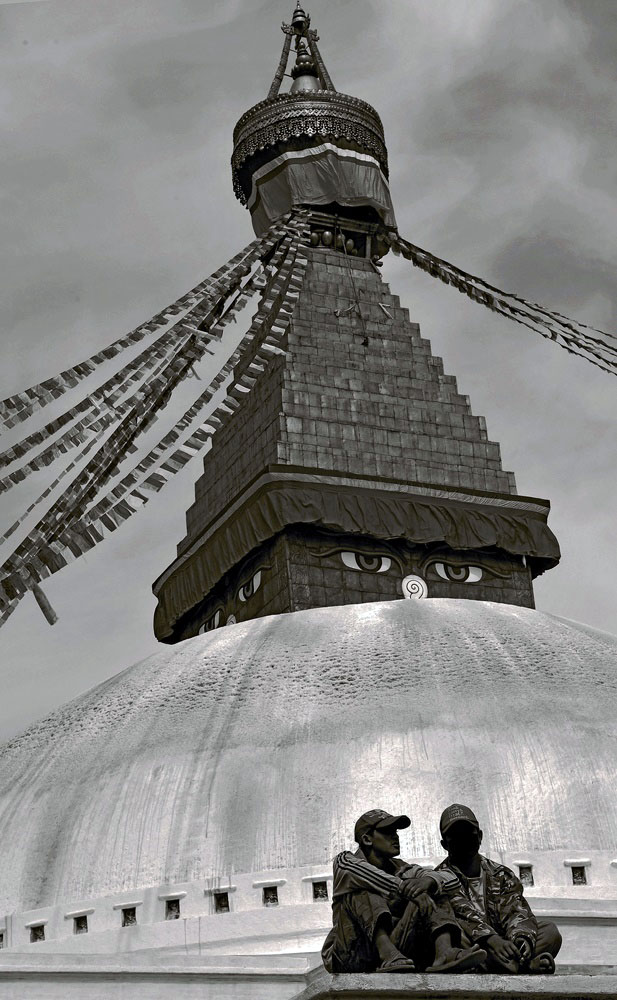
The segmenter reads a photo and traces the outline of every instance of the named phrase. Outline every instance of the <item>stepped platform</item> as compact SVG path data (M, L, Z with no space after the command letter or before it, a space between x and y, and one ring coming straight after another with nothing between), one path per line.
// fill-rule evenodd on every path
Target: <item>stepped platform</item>
M330 975L322 969L316 969L309 976L309 982L305 990L292 1000L366 1000L372 998L383 1000L471 1000L566 1000L585 1000L593 998L617 998L617 967L603 966L580 966L562 969L556 976L465 975L412 975L408 974Z
M322 968L318 954L243 956L164 955L154 952L108 955L77 955L13 953L0 957L0 1000L172 1000L326 1000L404 1000L558 1000L617 1000L617 966L561 966L556 976L403 975L330 975Z

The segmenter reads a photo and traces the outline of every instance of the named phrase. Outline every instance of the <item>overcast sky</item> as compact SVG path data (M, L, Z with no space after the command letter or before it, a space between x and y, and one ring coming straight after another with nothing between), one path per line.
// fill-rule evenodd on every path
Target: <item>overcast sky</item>
M2 356L0 390L3 397L67 367L134 327L208 275L252 238L249 215L233 197L229 164L233 124L245 109L266 95L283 42L279 24L291 15L294 0L33 0L0 4L0 172ZM312 0L306 3L337 89L373 102L383 119L389 149L392 192L400 231L405 237L500 286L615 333L617 30L614 0ZM529 332L487 312L399 259L390 258L383 273L470 400L474 413L486 416L490 438L501 443L504 467L516 473L519 492L552 500L551 526L562 544L562 564L536 582L537 608L615 632L615 380ZM26 597L0 634L2 666L1 738L153 651L151 583L173 559L200 466L198 459L111 539L43 585L61 620L50 629L31 597ZM41 473L3 499L4 523L29 503L50 477Z

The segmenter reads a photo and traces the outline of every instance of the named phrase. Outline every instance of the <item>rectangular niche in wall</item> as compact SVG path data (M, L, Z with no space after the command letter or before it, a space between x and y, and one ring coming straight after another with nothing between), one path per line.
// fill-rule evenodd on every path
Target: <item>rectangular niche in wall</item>
M0 932L0 949L3 949L5 945L4 935L4 931Z
M311 898L313 902L328 902L330 892L328 884L332 877L325 873L315 873L314 875L304 876L301 881L307 884L307 893L310 891L310 898L306 893L304 896L305 901Z
M269 886L264 886L262 890L262 895L263 905L268 907L277 906L279 905L278 892L278 887L274 884Z
M122 927L132 926L137 924L136 911L136 906L131 906L129 907L125 907L121 909L122 917Z
M32 943L41 941L45 940L45 928L43 924L38 924L30 927L30 940Z
M180 899L178 898L166 900L165 911L165 919L168 920L180 919Z
M313 899L315 901L328 901L328 890L327 881L313 881L312 885Z
M573 885L586 885L587 883L586 867L582 865L578 866L571 866L572 880Z
M74 917L73 924L74 933L79 934L88 933L88 916L85 914Z
M214 892L214 905L216 913L226 913L230 912L229 896L228 892Z
M328 882L313 882L313 898L315 901L317 903L328 899Z
M533 866L529 865L521 864L518 866L519 870L519 878L523 886L531 887L534 885Z

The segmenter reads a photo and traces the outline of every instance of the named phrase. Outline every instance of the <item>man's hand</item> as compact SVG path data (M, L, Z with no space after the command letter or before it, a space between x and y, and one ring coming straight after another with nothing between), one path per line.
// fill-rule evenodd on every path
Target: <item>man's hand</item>
M531 958L532 954L532 948L531 944L527 938L518 936L514 938L514 943L518 950L521 962L527 964Z
M416 906L421 917L426 918L435 910L435 904L432 898L426 893L416 897L413 901Z
M521 959L521 954L518 947L512 942L495 934L489 937L483 942L488 950L490 955L494 956L500 963L507 965L514 962L518 964Z
M437 893L439 887L437 881L429 875L425 875L418 878L402 879L402 885L400 891L401 895L406 899L410 901L415 901L421 896L425 894L434 895Z
M418 894L410 895L410 882L403 882L403 886L400 893L402 897L415 905L422 917L428 917L435 908L435 904L429 895L425 892Z

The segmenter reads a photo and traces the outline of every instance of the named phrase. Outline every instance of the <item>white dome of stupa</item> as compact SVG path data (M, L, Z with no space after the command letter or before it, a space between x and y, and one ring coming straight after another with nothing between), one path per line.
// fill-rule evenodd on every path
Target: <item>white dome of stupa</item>
M488 852L497 857L554 856L559 861L581 853L603 858L608 871L617 838L615 726L617 638L571 621L509 605L462 600L432 599L331 607L257 619L169 646L80 697L6 744L0 753L1 907L5 913L103 896L138 887L230 877L237 873L320 865L326 871L335 852L351 845L354 820L369 806L410 813L412 824L403 841L404 857L439 856L438 817L450 801L469 803L481 819Z

